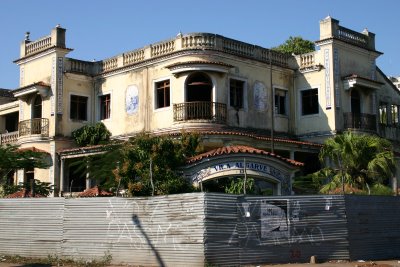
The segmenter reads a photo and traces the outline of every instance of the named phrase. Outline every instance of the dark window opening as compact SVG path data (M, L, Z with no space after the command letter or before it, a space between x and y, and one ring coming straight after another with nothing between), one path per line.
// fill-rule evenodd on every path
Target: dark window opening
M33 181L34 179L34 168L26 168L25 171L25 181L29 186L30 184L32 179Z
M278 114L283 115L287 115L286 110L286 104L287 92L284 90L276 90L275 93L275 104L274 102L275 108L275 113Z
M190 76L187 81L186 86L187 93L186 96L186 101L189 102L211 102L212 100L212 87L213 87L212 83L210 79L206 74L202 73L198 72L200 73L195 73Z
M41 118L42 116L42 99L40 95L36 95L36 96L33 102L32 111L32 118Z
M73 95L71 95L71 101L70 114L70 118L76 120L81 120L86 121L87 119L87 111L88 97Z
M357 114L361 114L361 101L359 92L355 90L352 90L351 95L351 109L352 113Z
M166 81L157 82L156 85L156 95L157 97L156 108L160 108L169 107L170 105L170 81L168 80L164 80Z
M243 81L231 79L230 82L230 106L234 107L238 109L243 108L243 99L244 87L244 83Z
M302 115L306 115L317 114L319 113L318 92L318 89L308 89L310 90L305 90L301 92L302 104Z
M11 132L18 131L18 130L19 112L15 112L5 115L5 128L6 132Z
M69 168L68 166L68 170L69 176L68 174L67 184L64 188L68 189L65 191L72 192L81 192L85 190L86 188L86 170L84 169L80 169L75 166L70 166Z
M100 98L100 119L103 120L108 119L110 118L111 110L111 99L110 94L109 94L98 97Z

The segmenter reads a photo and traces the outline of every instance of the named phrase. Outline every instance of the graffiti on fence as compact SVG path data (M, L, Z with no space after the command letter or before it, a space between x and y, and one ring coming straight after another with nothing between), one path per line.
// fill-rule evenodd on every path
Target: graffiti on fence
M337 210L333 207L333 197L326 197L324 202L321 203L319 208L308 208L313 205L304 201L284 199L265 199L239 203L237 205L239 220L233 230L228 243L235 246L238 241L244 246L251 244L258 246L268 245L289 246L299 243L306 243L317 246L321 244L325 239L323 230L315 220L318 216L320 212L325 212L339 218L341 216ZM301 252L294 250L290 252L291 257L297 258ZM309 207L302 210L302 206Z
M167 216L159 206L159 204L150 203L149 201L145 202L143 200L139 203L134 200L109 200L109 206L106 212L106 219L108 223L107 236L108 242L112 244L127 243L131 247L137 249L142 249L164 245L169 245L173 246L175 250L185 249L188 245L185 241L190 235L193 229L189 229L188 220L184 220L186 216L192 216L194 206L189 203L182 203L182 214L176 215L182 218L179 222L169 222ZM142 221L139 214L142 214L145 219ZM155 217L158 217L156 221ZM158 221L158 223L153 222Z

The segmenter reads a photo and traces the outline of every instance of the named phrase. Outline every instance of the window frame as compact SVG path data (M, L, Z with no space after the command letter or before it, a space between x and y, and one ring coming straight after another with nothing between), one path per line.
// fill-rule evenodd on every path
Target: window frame
M71 93L69 99L69 119L72 121L89 121L89 106L90 100L89 96L85 95ZM73 97L86 98L86 108L85 115L86 113L85 119L79 118L79 115L77 115L77 118L72 118L73 105L71 104L73 103L72 99ZM77 111L78 114L80 112L78 111ZM75 110L77 108L76 106ZM79 108L77 109L79 110Z
M230 76L228 79L228 94L226 102L228 107L235 109L235 107L231 105L231 80L235 80L243 82L242 102L242 107L237 110L247 111L248 109L248 81L246 78L234 76ZM216 102L216 100L212 100L215 102ZM213 82L214 84L214 79ZM216 85L216 80L215 83Z
M171 108L172 104L172 96L171 83L171 79L169 78L162 78L153 81L154 93L154 110L161 110ZM165 102L164 105L165 106L159 106L159 90L162 89L163 89L163 97L164 103L167 99L168 101L168 105L167 106ZM167 82L168 80L168 98L166 98L165 92L166 90L165 82ZM164 83L164 86L162 87L157 86L162 83Z
M288 89L280 87L273 87L274 89L274 115L286 117L290 116L289 115L289 96ZM284 104L283 102L284 108L284 113L277 112L280 110L281 103L279 100L278 104L277 102L277 96L281 97L279 98L283 97L276 94L281 92L285 93L284 94L283 99L284 97ZM277 104L280 105L277 108Z
M313 87L309 88L300 90L299 95L300 93L300 111L299 113L301 117L319 116L320 114L320 92L319 87ZM303 113L304 101L303 95L305 91L313 91L316 90L317 94L317 107L318 111L315 113L309 113L305 114Z
M245 108L245 95L246 81L244 80L233 77L229 78L229 106L236 109L240 110ZM239 100L240 100L241 104L239 105L235 105L231 103L234 102L239 102L238 99L238 93L239 89L241 91L240 94L241 95ZM241 87L237 86L238 83L241 83Z
M100 121L112 119L111 118L112 107L111 109L112 102L111 97L111 93L105 93L103 94L98 96L99 110L99 119ZM107 98L107 97L109 98L108 101L106 99L106 103L107 101L109 103L105 105L107 107L108 105L108 109L105 112L103 110L103 102L104 104L103 98ZM103 111L105 114L106 114L104 118L103 116ZM107 115L108 112L108 117Z

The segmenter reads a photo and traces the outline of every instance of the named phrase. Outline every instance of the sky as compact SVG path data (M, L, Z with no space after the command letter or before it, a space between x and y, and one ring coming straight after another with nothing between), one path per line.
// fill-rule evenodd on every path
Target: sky
M359 32L366 28L376 34L376 50L385 53L378 58L377 65L388 76L400 76L400 22L398 15L400 8L399 0L236 0L203 0L199 1L183 0L72 0L0 0L0 88L13 89L18 88L19 68L13 61L19 58L20 43L24 38L25 32L29 31L31 41L50 34L51 29L58 24L67 29L66 36L66 47L75 49L66 56L82 60L101 60L160 41L175 37L178 33L209 32L267 48L278 46L291 36L298 36L315 42L319 37L319 21L329 15L340 21L340 25Z

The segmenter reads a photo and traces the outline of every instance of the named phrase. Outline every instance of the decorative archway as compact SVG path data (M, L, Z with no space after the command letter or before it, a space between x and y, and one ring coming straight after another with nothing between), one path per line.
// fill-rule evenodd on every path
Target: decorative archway
M196 156L190 159L184 171L186 177L190 179L194 186L201 187L202 183L215 179L219 179L225 177L244 177L260 179L269 183L273 186L273 195L292 195L292 179L303 163L278 156L269 152L247 146L230 146L219 148Z

